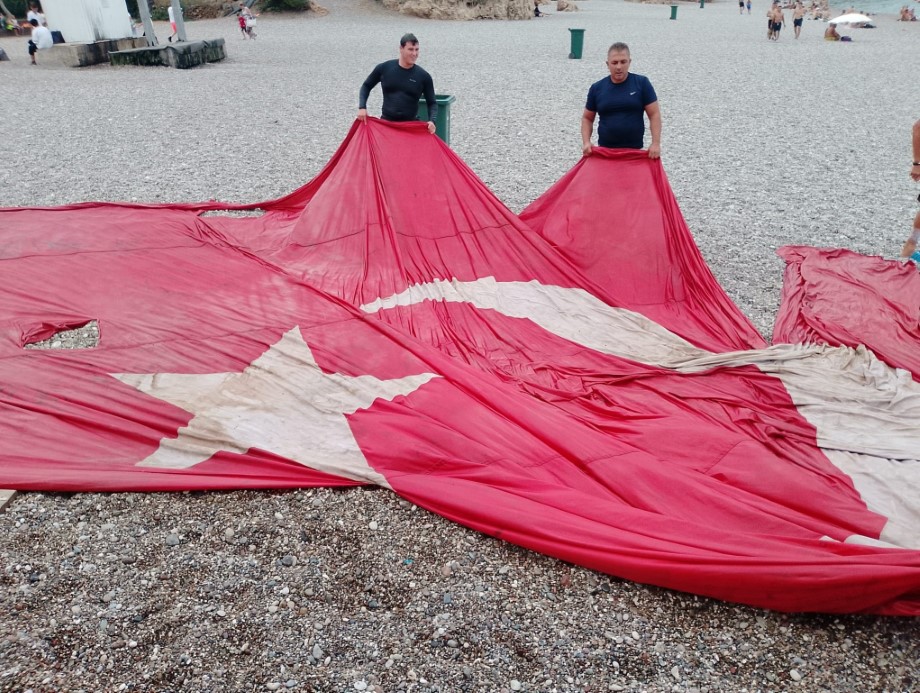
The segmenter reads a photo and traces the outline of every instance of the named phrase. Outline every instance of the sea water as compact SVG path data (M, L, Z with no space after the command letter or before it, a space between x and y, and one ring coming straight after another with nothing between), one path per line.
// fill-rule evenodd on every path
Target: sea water
M855 8L857 12L873 15L879 14L894 15L898 14L903 6L907 5L913 7L916 13L920 14L920 3L915 2L915 0L830 0L829 3L833 16L839 15L841 11L851 8ZM810 3L805 2L806 6Z

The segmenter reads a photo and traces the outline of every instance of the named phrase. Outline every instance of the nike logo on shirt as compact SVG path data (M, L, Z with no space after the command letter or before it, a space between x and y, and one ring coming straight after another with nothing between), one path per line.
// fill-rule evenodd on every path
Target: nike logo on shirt
M638 92L635 91L634 92L630 92L630 96L634 95Z

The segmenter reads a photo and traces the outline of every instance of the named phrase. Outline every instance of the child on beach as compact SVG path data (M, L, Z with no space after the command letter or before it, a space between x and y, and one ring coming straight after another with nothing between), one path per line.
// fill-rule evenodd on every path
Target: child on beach
M245 5L244 2L240 2L237 12L239 25L244 38L255 39L257 35L254 30L256 23L255 17L250 8Z
M172 4L169 4L167 8L168 19L171 27L172 33L168 38L168 42L172 42L173 38L177 35L177 25Z

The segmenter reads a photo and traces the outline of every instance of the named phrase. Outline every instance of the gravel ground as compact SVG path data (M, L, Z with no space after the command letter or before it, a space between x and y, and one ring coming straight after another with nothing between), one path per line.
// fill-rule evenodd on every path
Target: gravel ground
M55 205L83 200L254 201L284 195L316 174L346 133L355 112L357 87L375 62L395 56L399 34L413 30L422 40L421 64L433 73L438 91L459 97L452 110L452 146L514 211L522 209L576 162L580 154L578 122L588 84L604 75L604 48L615 39L631 43L634 71L651 76L663 107L665 167L690 227L720 282L767 336L778 304L782 266L772 251L788 243L846 247L869 254L896 254L914 216L916 187L908 178L910 125L919 115L920 27L879 17L877 30L852 30L853 44L824 43L823 24L807 20L798 42L787 29L777 44L765 40L762 0L752 16L738 16L732 3L682 4L675 23L667 6L584 0L581 12L525 22L452 23L401 17L356 0L334 0L326 17L263 16L257 41L242 41L233 18L188 24L190 38L227 38L228 60L195 70L28 65L24 38L0 41L14 61L0 64L4 156L0 164L0 205ZM18 495L0 520L0 691L498 691L914 691L920 688L920 624L917 619L785 615L730 605L611 579L484 537L410 505L385 490L324 490L278 493ZM568 60L568 26L587 29L584 61Z

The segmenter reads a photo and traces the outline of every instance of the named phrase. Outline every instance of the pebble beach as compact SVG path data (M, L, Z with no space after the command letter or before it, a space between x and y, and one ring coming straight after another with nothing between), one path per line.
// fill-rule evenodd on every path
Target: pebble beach
M658 94L663 116L662 161L689 227L718 281L768 339L779 302L783 266L774 251L787 243L843 248L871 255L897 256L917 208L917 185L910 180L910 127L920 115L920 25L879 14L875 29L845 29L852 43L825 43L823 22L806 19L798 41L789 23L777 42L766 41L766 0L755 0L751 15L740 15L734 2L680 3L676 22L669 6L608 0L576 0L581 10L527 21L447 22L396 15L367 0L325 0L326 13L261 15L256 40L243 40L234 17L187 23L189 39L226 38L227 60L192 70L99 66L73 70L42 59L30 67L24 38L0 38L11 62L2 62L0 206L52 206L92 200L152 202L201 201L254 202L282 196L316 175L340 143L355 117L358 87L375 63L397 56L399 35L412 30L421 42L420 64L433 74L437 92L456 96L451 112L451 147L513 211L520 212L581 158L579 120L589 84L604 76L606 46L623 40L632 47L632 71L649 76ZM0 691L371 691L383 693L670 691L679 692L911 692L920 689L920 619L772 613L618 580L499 542L417 508L384 489L152 494L18 494L0 515ZM586 29L583 60L569 60L569 27ZM156 32L164 43L170 28L160 21ZM379 88L368 104L379 115Z

